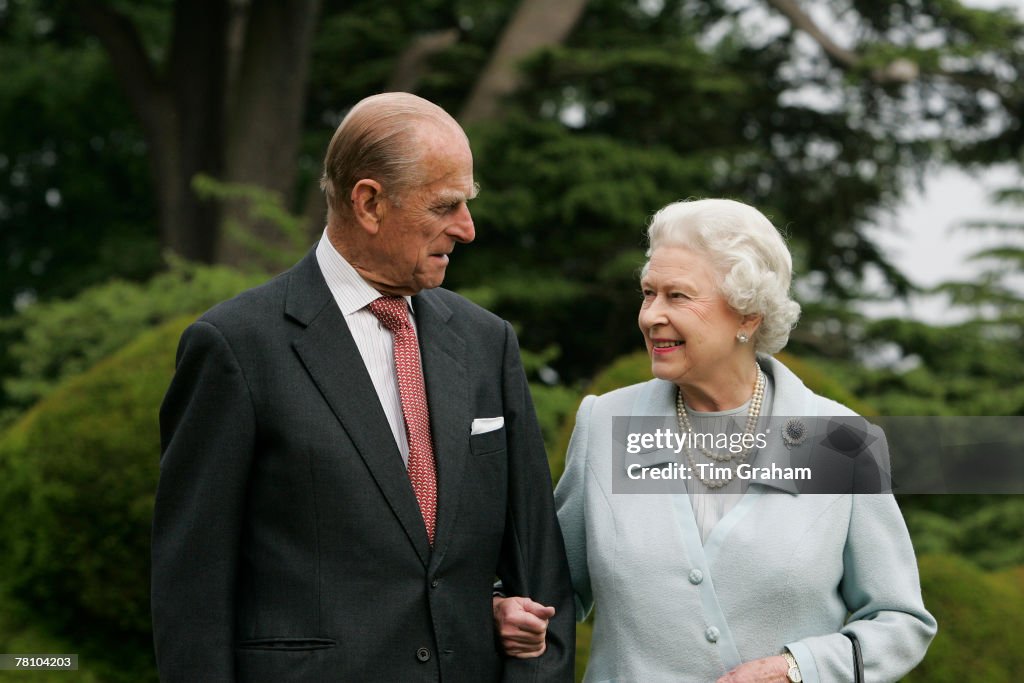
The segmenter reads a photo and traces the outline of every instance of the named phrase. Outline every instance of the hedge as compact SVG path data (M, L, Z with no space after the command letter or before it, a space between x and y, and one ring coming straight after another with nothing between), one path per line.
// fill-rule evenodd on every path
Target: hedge
M110 680L143 681L153 677L149 605L150 528L159 463L158 407L173 373L174 351L181 332L194 315L174 320L146 333L119 352L61 386L9 428L0 439L0 508L9 513L0 531L0 591L32 617L33 625L64 637L111 662Z

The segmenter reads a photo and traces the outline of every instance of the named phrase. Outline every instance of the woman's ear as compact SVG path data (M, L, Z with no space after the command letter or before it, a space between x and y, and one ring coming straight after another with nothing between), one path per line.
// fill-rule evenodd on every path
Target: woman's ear
M380 183L371 179L361 179L355 183L350 196L354 218L359 226L371 234L376 234L379 229L384 209L384 197Z
M752 338L763 320L763 315L759 313L755 314L747 314L742 317L739 332L742 332L746 334L748 338Z

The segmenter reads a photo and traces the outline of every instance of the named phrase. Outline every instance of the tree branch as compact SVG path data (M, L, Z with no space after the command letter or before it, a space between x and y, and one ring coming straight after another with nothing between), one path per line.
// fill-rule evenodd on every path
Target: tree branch
M430 57L456 43L459 37L459 29L452 28L421 35L414 39L402 53L395 65L386 87L386 91L395 91L414 92L426 69L426 63Z
M806 33L819 44L829 57L841 65L848 68L854 68L860 63L861 59L857 54L843 48L833 41L798 4L795 0L767 0L768 4L772 6L787 18L795 28Z
M127 95L130 102L145 126L151 128L154 134L159 134L158 110L161 105L159 95L163 94L164 86L145 50L135 26L129 19L106 4L92 0L84 0L74 5L89 31L95 35L109 55L112 66Z
M588 0L560 0L554 3L547 0L522 0L505 29L489 62L479 77L470 96L458 117L464 123L493 118L498 114L501 98L514 92L520 83L518 64L524 57L539 49L560 44L568 35L584 11Z
M802 31L815 40L831 60L841 67L850 70L858 68L862 65L862 57L855 52L845 49L832 40L800 6L796 0L765 0L787 18L795 29ZM920 69L917 63L905 58L898 58L883 67L872 70L869 75L872 80L882 85L908 83L917 79L920 74Z
M861 56L836 44L802 9L795 0L767 0L765 1L786 17L795 29L803 31L817 42L834 63L845 69L855 69L860 67L863 61ZM976 74L971 74L940 69L934 69L927 72L930 76L941 78L971 90L987 89L995 94L1009 113L1015 111L1015 104L1007 94L1001 91L997 80ZM918 79L921 75L920 65L908 58L898 58L883 67L873 69L869 75L873 81L882 85L909 83Z

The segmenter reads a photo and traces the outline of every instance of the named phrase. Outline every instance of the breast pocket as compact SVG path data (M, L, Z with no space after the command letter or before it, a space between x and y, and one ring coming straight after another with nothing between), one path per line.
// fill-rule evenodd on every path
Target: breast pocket
M474 456L485 456L500 453L506 451L506 434L504 426L491 431L473 435L470 438L470 445L471 451Z

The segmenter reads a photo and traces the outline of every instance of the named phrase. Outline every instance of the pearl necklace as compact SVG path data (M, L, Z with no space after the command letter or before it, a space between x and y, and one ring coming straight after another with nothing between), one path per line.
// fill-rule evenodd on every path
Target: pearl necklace
M744 441L751 435L756 427L761 410L766 382L766 378L759 366L755 363L756 374L755 383L744 432ZM677 391L676 407L677 419L680 428L686 436L687 444L692 442L693 430L683 396L681 391ZM734 461L738 464L742 463L753 449L753 445L738 453L729 453L721 454L707 449L700 445L699 450L711 460L725 463ZM698 468L691 448L687 445L686 449L687 457L692 468L702 483L709 488L721 488L732 481L732 477L725 479L715 479L705 478L701 473L702 468Z

